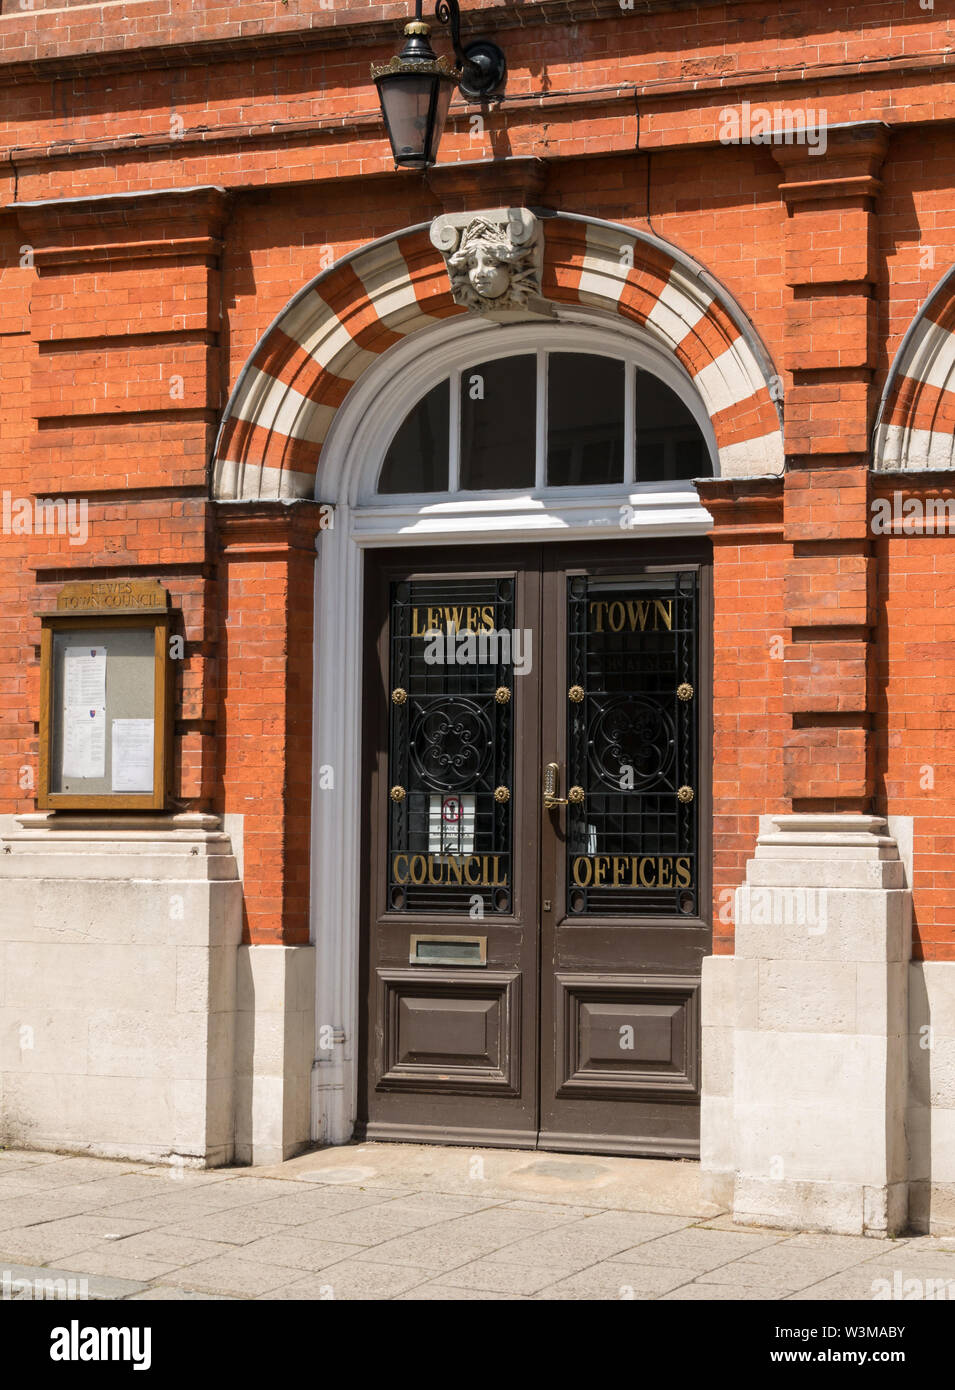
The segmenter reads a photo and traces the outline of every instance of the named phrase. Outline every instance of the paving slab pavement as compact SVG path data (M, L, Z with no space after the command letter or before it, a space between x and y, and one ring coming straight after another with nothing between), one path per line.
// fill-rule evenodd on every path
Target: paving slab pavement
M398 1301L577 1300L883 1300L894 1297L955 1298L955 1237L859 1238L741 1226L702 1196L698 1163L440 1146L367 1143L310 1152L273 1167L199 1170L30 1151L0 1150L0 1299L68 1296L96 1300L394 1300Z

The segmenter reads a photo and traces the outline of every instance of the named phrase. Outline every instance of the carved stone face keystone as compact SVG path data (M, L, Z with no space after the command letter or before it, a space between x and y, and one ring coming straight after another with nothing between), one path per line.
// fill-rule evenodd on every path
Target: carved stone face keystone
M526 208L514 208L439 216L431 225L431 241L444 254L453 300L461 306L486 316L498 318L530 317L553 312L541 297L542 234L538 218Z
M475 291L484 298L498 298L507 292L511 282L510 270L497 259L489 247L479 243L468 255L468 278Z

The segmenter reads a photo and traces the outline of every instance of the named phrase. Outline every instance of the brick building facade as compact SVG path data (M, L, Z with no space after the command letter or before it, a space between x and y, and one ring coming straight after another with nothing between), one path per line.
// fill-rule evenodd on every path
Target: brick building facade
M667 537L705 540L713 603L701 641L700 846L699 911L713 942L678 1000L637 1001L660 962L633 938L610 964L636 991L610 1026L635 1027L648 1052L614 1103L656 1105L646 1136L616 1139L596 1120L590 1147L692 1155L694 1138L673 1139L666 1117L702 1102L702 1159L716 1190L745 1218L846 1230L950 1229L955 1221L955 752L955 554L951 539L955 293L955 20L911 0L851 6L545 0L467 5L464 28L493 36L508 53L507 89L485 109L456 98L433 170L395 173L368 67L393 54L411 7L311 0L146 0L52 8L0 12L0 235L3 529L0 792L6 888L0 908L0 1112L7 1141L190 1162L271 1161L313 1142L428 1133L422 1118L374 1120L364 1073L380 1032L363 944L370 832L383 751L359 717L380 682L362 645L364 557L432 545L436 563L469 546L587 540L631 548L637 566ZM483 321L454 298L434 219L529 208L540 250L541 351L601 351L666 377L696 415L713 466L673 496L624 486L571 516L548 494L535 513L431 500L390 509L374 482L391 434L443 370L488 358L487 335L534 350L528 325ZM154 578L167 590L184 651L176 666L173 802L162 815L37 810L40 620L68 580ZM85 537L24 520L41 497L85 504ZM508 1121L462 1121L454 1110L462 1143L507 1142ZM550 1146L586 1148L588 1131L574 1118ZM659 1060L661 1012L680 1021ZM582 1095L611 1064L595 1054ZM542 1066L555 1038L541 1025Z

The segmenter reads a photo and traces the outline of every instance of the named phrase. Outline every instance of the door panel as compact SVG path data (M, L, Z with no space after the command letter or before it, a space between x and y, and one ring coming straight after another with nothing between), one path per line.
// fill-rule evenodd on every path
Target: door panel
M536 732L539 726L539 673L521 647L524 631L536 634L540 602L539 558L498 550L489 564L443 551L369 562L366 628L375 638L365 657L369 695L365 745L376 749L371 775L372 814L368 817L370 875L366 889L367 1001L364 1133L373 1138L444 1136L471 1143L534 1143L537 1131L538 877L536 846Z
M706 543L669 543L667 560L651 545L552 548L545 556L542 646L555 651L554 678L543 682L542 744L545 758L561 763L568 802L545 811L542 830L541 1099L539 1146L554 1149L691 1155L699 1150L699 980L702 957L710 950L709 783L699 772L708 762L709 661L698 634L708 630L709 592Z
M661 1092L684 1096L696 1094L698 1086L698 986L680 977L572 974L558 973L557 1097L589 1096L600 1101L623 1091L633 1101ZM629 1045L621 1049L621 1035L626 1035Z
M379 1012L383 1033L383 1056L378 1089L442 1093L520 1096L521 1077L519 988L520 978L518 971L491 971L467 978L456 972L429 972L424 976L421 969L404 971L378 969Z
M588 547L548 545L463 553L408 552L369 559L366 589L367 881L364 900L365 1058L361 1132L371 1137L686 1155L698 1148L700 961L710 948L709 809L709 658L698 634L709 631L709 574L707 542L627 542Z

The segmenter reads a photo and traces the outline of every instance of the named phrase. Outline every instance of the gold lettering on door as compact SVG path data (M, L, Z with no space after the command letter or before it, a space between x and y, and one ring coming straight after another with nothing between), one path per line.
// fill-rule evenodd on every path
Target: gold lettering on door
M392 867L393 881L400 886L406 884L440 886L467 884L476 887L508 887L507 870L501 866L501 855L411 855L400 853L393 856Z
M574 884L579 887L601 886L610 887L683 888L692 886L692 870L690 856L617 856L598 855L576 857L571 864Z
M673 621L673 600L655 599L651 600L603 601L591 601L589 605L590 619L596 633L610 632L658 630L662 627L672 631Z
M422 638L437 631L458 632L495 631L494 610L493 604L480 606L428 607L413 607L412 612L412 624L411 637Z

